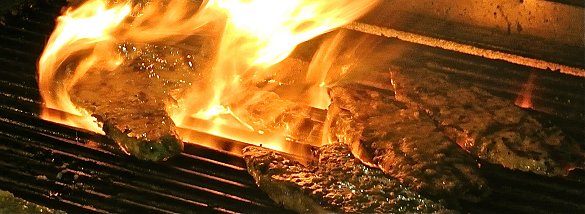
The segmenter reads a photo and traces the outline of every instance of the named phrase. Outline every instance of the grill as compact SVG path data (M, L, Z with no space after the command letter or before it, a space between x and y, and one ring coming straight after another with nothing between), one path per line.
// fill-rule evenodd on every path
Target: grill
M73 213L84 212L106 213L111 212L185 213L200 212L239 213L288 213L284 209L270 200L254 183L253 179L246 173L244 161L237 155L194 144L186 144L185 151L181 155L163 163L144 162L119 153L112 142L104 136L75 128L38 119L41 104L36 79L36 63L47 39L54 26L54 20L65 2L60 0L41 0L4 16L0 28L0 145L0 188L32 202ZM448 74L462 81L470 82L499 96L515 101L524 83L533 77L535 85L532 100L534 112L545 119L561 126L567 133L583 142L585 122L583 92L585 88L585 81L577 75L526 66L499 59L490 59L459 51L433 47L425 43L389 38L387 44L403 47L404 51L399 59L393 60L393 66L421 67ZM494 191L490 198L478 204L464 204L462 208L471 213L513 212L518 213L585 213L585 172L577 171L564 178L551 178L507 170L495 165L483 163L481 169ZM539 54L529 56L579 68L584 68L582 61L572 60L573 55L564 53L556 58L547 58ZM490 49L516 54L525 51L521 48L508 51L497 46ZM387 28L377 28L367 33L382 34ZM228 144L242 147L243 143L222 140ZM570 50L582 55L583 50L572 46ZM354 30L369 31L354 24ZM458 41L462 36L449 41ZM482 47L481 42L473 47Z

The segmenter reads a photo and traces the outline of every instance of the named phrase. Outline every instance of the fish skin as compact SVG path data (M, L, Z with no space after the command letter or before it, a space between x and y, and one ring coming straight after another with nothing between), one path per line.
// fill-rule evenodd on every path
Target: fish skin
M490 191L484 178L480 175L477 162L465 151L438 131L433 121L425 113L420 111L415 107L396 101L392 96L373 89L356 84L348 84L340 86L335 86L329 89L329 95L332 100L327 117L329 121L329 140L342 142L348 144L354 154L367 165L378 167L388 175L396 178L413 190L433 199L456 199L476 202L486 197ZM457 205L457 200L449 202Z
M493 164L498 164L510 169L530 172L548 176L566 176L573 168L585 168L585 153L582 146L568 136L557 126L548 126L544 124L528 112L515 105L510 101L497 97L482 89L476 87L459 84L444 74L440 74L423 69L410 70L396 69L391 69L392 82L396 92L396 99L405 102L415 105L429 114L447 136L473 155L478 158Z
M453 213L439 203L424 198L405 187L396 179L387 176L378 169L365 166L351 154L347 145L335 142L321 147L316 153L317 162L313 162L306 166L299 162L286 157L272 150L255 146L246 147L243 154L247 165L248 172L252 175L259 187L265 191L272 199L281 204L286 208L302 213L414 213Z

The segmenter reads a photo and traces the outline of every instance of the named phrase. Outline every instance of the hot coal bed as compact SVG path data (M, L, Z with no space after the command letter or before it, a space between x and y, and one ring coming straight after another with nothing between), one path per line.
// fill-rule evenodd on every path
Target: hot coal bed
M39 119L41 104L36 77L36 63L54 26L54 20L66 2L42 0L38 2L21 4L8 10L2 18L0 29L0 106L0 188L32 202L73 213L85 212L180 213L204 212L237 213L287 213L288 211L271 201L255 184L252 178L246 171L244 162L240 157L194 144L186 144L185 151L180 155L162 163L144 162L118 152L113 142L101 135ZM394 39L387 39L389 43L405 47L401 58L394 61L395 65L426 68L436 72L442 72L464 81L470 82L495 94L513 101L518 97L522 86L532 75L536 75L535 94L532 100L535 113L560 126L574 138L583 144L585 121L583 92L585 88L584 78L551 71L538 69L498 60L494 60ZM506 170L499 166L483 163L481 169L493 190L492 195L486 200L477 204L464 204L464 211L474 213L585 213L585 172L578 170L563 178L549 178L528 173ZM563 63L583 68L582 62L557 60ZM577 49L577 55L582 54L582 49ZM224 141L233 145L239 142Z

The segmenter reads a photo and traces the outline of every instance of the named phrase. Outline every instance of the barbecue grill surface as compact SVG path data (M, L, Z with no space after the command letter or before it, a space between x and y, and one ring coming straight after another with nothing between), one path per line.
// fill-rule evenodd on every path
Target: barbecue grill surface
M86 131L38 119L41 104L36 79L36 62L54 26L54 21L65 2L42 0L18 13L5 15L0 31L0 107L0 189L10 191L18 197L52 208L73 212L154 212L158 213L225 212L260 212L265 213L288 212L272 202L266 195L258 189L245 169L245 163L240 157L194 144L187 144L184 153L164 163L144 162L117 152L115 144L105 137ZM420 66L447 73L478 85L500 96L512 99L516 98L519 83L524 82L532 71L538 73L541 87L536 89L542 96L535 98L535 109L548 119L559 124L570 134L582 142L584 122L582 93L585 87L583 79L551 72L455 53L394 40L388 42L404 45L413 51L405 52L405 57L394 62L401 66ZM482 164L482 171L494 191L490 199L478 204L465 204L463 208L473 213L509 212L520 213L585 213L585 173L578 171L565 178L551 178L510 171L494 165Z

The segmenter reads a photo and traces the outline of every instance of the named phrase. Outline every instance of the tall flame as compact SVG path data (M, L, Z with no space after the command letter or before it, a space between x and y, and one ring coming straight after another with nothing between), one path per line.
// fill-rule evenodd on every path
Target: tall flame
M286 58L301 43L339 27L359 17L376 4L376 1L350 0L335 1L323 0L290 0L284 1L262 0L212 0L206 6L224 12L226 20L215 64L212 71L212 89L203 93L212 93L209 98L209 94L202 95L200 90L195 90L186 98L187 102L202 101L201 97L207 97L210 102L201 109L192 107L197 105L192 103L184 103L185 109L173 116L173 120L181 127L188 118L193 117L208 119L227 115L233 117L236 121L241 122L239 118L225 107L236 96L240 96L248 90L244 89L256 81L264 79L270 75L268 68ZM264 142L264 146L281 150L284 143L280 142L285 138L277 139L271 138L272 143ZM214 126L213 130L220 135L229 135L225 130ZM324 91L322 82L315 82L319 89ZM323 69L320 73L325 73L328 71ZM246 127L251 128L248 124L242 124ZM318 69L324 66L313 66ZM242 138L234 136L230 138ZM318 71L313 71L314 75Z
M211 0L206 7L217 9L226 15L226 21L215 65L213 69L212 79L213 87L210 102L205 109L188 108L183 112L176 115L173 119L180 124L183 119L194 115L210 117L210 111L214 111L238 94L242 85L246 85L256 80L261 80L270 75L267 68L285 59L301 43L322 34L348 23L362 15L376 4L376 1L362 0L344 0L340 1L318 0L292 0L284 1L262 0ZM201 97L201 93L197 90L189 97ZM219 114L228 112L215 112Z
M111 40L113 36L112 34L115 29L131 11L129 5L125 4L110 8L109 9L104 1L94 0L86 3L74 10L70 8L61 16L57 20L57 26L54 32L51 36L39 61L39 87L41 95L45 103L46 108L56 109L67 112L74 115L80 116L84 115L70 100L68 91L75 83L96 61L98 55L94 55L85 59L80 62L77 70L69 77L64 74L60 67L68 58L82 51L93 50L98 43ZM71 124L97 132L102 132L100 128L94 123L91 117L84 117L70 121L66 119L52 118L50 114L46 111L42 113L41 117L58 122Z
M529 74L528 79L521 87L521 89L515 101L515 105L516 105L523 108L533 108L532 98L535 85L536 73L533 71Z
M122 64L123 58L116 54L114 48L119 42L177 44L189 40L190 36L201 34L217 36L219 42L208 82L202 86L193 87L182 100L179 110L173 107L173 111L169 113L178 126L189 126L188 121L195 117L213 122L214 126L205 128L214 134L225 135L220 125L225 122L225 117L230 117L246 129L254 129L240 119L229 106L233 99L248 90L249 86L272 75L269 68L288 57L297 45L353 21L377 4L377 0L288 0L284 1L266 0L205 0L198 8L191 0L153 0L134 5L105 0L89 0L77 8L69 8L57 21L57 27L51 36L39 62L39 87L46 108L64 111L77 116L75 121L59 121L67 124L101 132L88 115L73 104L69 96L69 90L86 72L97 72L112 71ZM311 66L311 73L306 76L310 79L323 79L324 75L318 72L325 72L332 60L328 53L314 59L316 64ZM322 95L324 80L314 80L313 82ZM60 120L47 111L41 116L46 119L56 121ZM79 124L79 116L83 117L83 124ZM322 108L327 103L318 102ZM322 61L328 61L323 65L318 65Z

